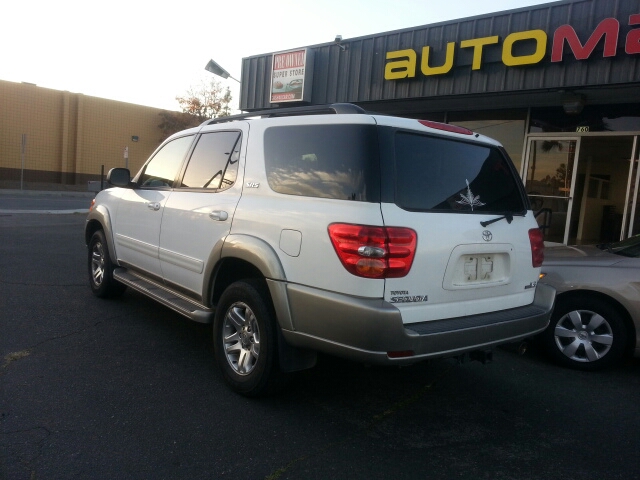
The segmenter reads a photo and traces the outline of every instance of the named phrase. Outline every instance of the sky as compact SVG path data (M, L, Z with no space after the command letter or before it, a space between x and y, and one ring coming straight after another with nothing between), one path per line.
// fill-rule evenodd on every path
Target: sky
M550 2L546 0L460 0L453 2L438 0L188 0L181 2L154 2L147 0L112 0L105 2L66 0L10 0L3 7L3 25L0 31L0 80L32 83L42 87L170 110L180 110L175 96L183 95L193 86L209 81L211 74L203 69L212 58L234 77L240 79L242 58L333 41L338 34L346 39ZM229 87L234 98L232 106L237 109L239 92L237 81L217 78L223 85Z

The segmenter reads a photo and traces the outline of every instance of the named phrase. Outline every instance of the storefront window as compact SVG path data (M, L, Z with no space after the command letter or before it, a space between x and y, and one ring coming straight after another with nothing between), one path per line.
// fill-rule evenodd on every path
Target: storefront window
M623 104L619 105L601 105L585 106L579 114L568 115L561 106L546 108L531 108L530 133L561 132L578 132L583 133L596 132L623 131L627 132L640 131L640 104Z
M498 111L478 112L451 112L448 116L448 123L455 124L481 134L495 139L502 143L515 165L517 170L520 171L525 136L526 110L502 110Z

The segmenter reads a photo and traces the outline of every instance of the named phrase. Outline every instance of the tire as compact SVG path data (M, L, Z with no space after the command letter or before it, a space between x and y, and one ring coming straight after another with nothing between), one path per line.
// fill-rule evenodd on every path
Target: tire
M114 267L111 261L109 254L105 236L103 230L97 230L92 236L88 248L88 265L89 281L92 292L98 297L103 298L109 298L121 295L126 289L126 285L116 281L113 277L113 271Z
M284 377L279 368L277 349L277 336L275 318L266 286L261 282L250 280L234 282L224 291L216 308L213 330L215 356L225 381L234 391L248 397L266 396L281 386Z
M627 334L624 322L620 313L613 305L597 297L580 296L557 300L550 323L542 336L544 346L551 358L561 365L580 370L591 371L611 366L618 362L624 354L627 340Z

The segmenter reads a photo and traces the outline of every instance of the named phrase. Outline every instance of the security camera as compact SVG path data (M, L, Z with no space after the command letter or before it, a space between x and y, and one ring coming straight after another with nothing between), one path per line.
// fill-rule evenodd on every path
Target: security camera
M339 44L342 40L342 36L340 35L336 35L335 39L335 43Z

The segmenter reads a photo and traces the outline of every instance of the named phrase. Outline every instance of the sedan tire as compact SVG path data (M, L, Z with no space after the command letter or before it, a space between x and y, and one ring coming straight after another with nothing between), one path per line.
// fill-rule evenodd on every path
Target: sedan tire
M549 325L542 335L542 340L545 348L551 357L560 365L581 370L590 371L610 366L618 362L624 353L627 340L627 334L624 321L618 309L611 304L597 297L578 296L566 298L560 297L557 302Z

